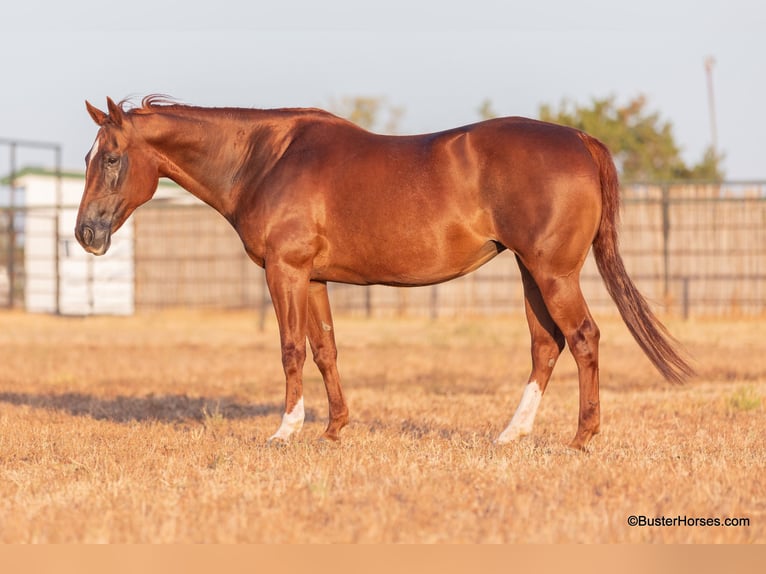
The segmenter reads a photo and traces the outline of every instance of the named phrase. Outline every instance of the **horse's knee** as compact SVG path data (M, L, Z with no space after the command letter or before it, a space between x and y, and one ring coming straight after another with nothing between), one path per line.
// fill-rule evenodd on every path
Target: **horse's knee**
M285 373L290 374L296 373L301 371L305 362L306 354L306 350L305 345L287 344L282 346L282 362Z

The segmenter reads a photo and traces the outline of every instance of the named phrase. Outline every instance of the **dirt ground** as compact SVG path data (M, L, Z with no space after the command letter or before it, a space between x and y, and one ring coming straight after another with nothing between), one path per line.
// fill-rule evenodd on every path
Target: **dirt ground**
M577 370L567 351L560 360L541 406L533 434L516 444L496 446L491 441L505 428L520 398L530 368L528 336L523 316L448 320L405 319L389 320L337 319L339 365L352 417L338 445L316 441L326 425L327 405L320 376L309 360L305 370L306 423L299 437L280 449L265 444L280 422L284 389L276 326L272 320L260 332L256 313L174 310L127 317L68 318L0 311L0 542L267 542L714 542L766 542L765 420L766 362L759 319L668 321L668 327L693 355L700 376L684 386L671 386L660 379L618 319L597 317L601 330L602 431L584 454L566 449L577 424Z

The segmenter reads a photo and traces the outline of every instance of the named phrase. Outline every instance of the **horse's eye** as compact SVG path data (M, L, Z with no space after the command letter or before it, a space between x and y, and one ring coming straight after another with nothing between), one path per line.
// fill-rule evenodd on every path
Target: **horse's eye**
M108 155L110 156L105 156L104 161L106 166L109 167L113 167L117 165L120 161L120 157L118 156Z

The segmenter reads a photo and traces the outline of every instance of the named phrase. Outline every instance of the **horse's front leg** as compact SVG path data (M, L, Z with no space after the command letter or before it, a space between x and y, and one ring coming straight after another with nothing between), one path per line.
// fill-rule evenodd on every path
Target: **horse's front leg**
M326 283L312 281L309 290L309 306L308 337L312 348L314 360L322 375L327 394L329 406L329 419L328 426L321 438L332 440L339 440L339 432L348 423L348 410L340 383L340 378L337 368L337 349L334 334L334 329Z
M279 325L282 360L286 380L285 409L280 428L270 437L269 442L279 441L286 442L295 433L301 430L305 416L303 397L302 371L306 356L306 346L308 307L309 273L306 269L281 263L269 263L266 267L266 279Z

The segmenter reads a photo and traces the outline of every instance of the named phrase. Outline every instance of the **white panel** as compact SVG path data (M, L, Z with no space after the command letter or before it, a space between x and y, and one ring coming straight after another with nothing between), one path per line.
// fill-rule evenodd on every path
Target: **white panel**
M132 314L134 310L134 280L133 225L131 219L113 236L110 250L100 258L86 253L73 237L79 203L84 186L84 179L62 178L59 189L62 204L68 206L57 211L54 207L57 199L57 186L55 178L49 175L31 174L20 179L20 183L25 189L25 201L28 208L25 224L25 269L27 273L25 300L27 310L39 312L56 312L56 248L59 253L59 292L58 311L63 314L85 315L90 314ZM56 238L55 226L58 215L59 238Z

